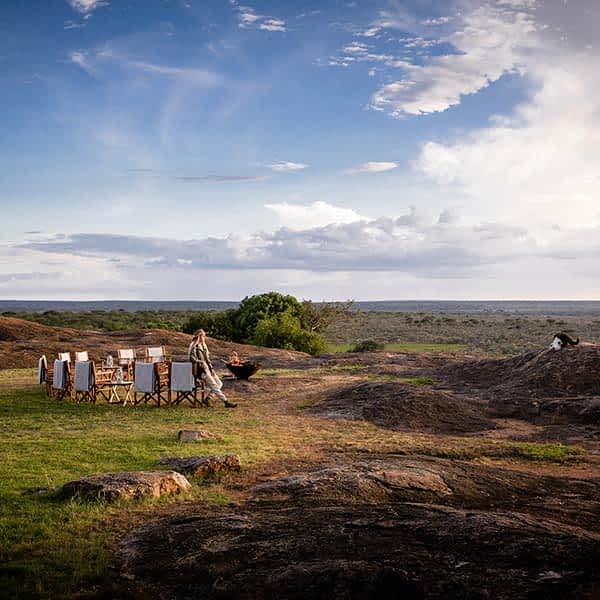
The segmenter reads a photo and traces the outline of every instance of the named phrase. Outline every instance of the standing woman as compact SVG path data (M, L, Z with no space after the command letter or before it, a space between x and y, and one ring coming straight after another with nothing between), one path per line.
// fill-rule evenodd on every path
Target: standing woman
M210 360L210 356L205 339L205 333L203 329L199 329L194 334L188 350L189 359L192 363L195 378L202 378L208 391L206 398L206 402L213 394L224 402L225 407L230 408L235 408L237 404L228 400L224 393L221 390L223 384L215 372L212 364Z

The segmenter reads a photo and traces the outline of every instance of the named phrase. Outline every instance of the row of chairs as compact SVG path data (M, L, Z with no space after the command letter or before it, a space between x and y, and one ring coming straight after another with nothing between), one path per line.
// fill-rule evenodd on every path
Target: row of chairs
M63 399L67 396L78 401L86 401L95 402L100 399L110 402L119 400L119 389L125 394L124 403L129 399L135 404L154 402L159 406L163 404L170 405L188 401L193 407L205 402L203 381L194 377L191 362L175 362L168 360L163 348L161 353L146 353L143 361L138 361L134 350L126 351L123 356L120 351L118 365L110 366L90 361L87 352L75 353L75 363L71 362L70 353L60 353L52 365L48 365L45 356L41 357L39 363L39 382L45 384L47 395Z

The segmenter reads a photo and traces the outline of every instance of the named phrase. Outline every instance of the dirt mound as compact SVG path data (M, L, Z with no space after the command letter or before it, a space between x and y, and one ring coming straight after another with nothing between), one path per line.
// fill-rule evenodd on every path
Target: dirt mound
M459 363L443 368L440 372L442 378L454 388L471 392L476 391L489 401L491 408L506 416L536 417L545 414L569 416L587 422L600 422L600 345L581 345L574 348L558 351L548 349L508 359L474 361Z
M68 328L51 327L11 317L0 317L0 368L24 368L36 366L40 355L45 354L49 359L55 357L58 352L87 350L92 360L101 360L111 353L115 355L118 348L135 348L139 356L143 356L143 347L165 345L170 356L182 359L186 357L191 337L187 334L163 330L138 330L111 332L103 332L88 330L76 330ZM315 361L309 355L299 352L258 347L214 340L209 338L209 345L215 366L220 369L232 350L236 349L243 358L252 360L268 367L293 366L301 366Z
M425 431L439 433L468 433L493 428L494 424L483 416L484 407L480 404L460 398L450 393L428 387L391 382L383 383L366 383L345 387L334 392L321 403L309 409L308 413L329 418L363 419L385 428L395 430Z
M592 510L586 523L598 523L598 485L570 480L566 482L496 469L487 474L483 465L403 458L296 473L283 479L254 487L250 501L237 512L227 510L167 518L136 528L122 543L123 570L127 580L136 582L137 592L152 592L156 598L389 598L412 597L443 598L594 598L600 590L600 570L596 558L600 550L600 534L556 520L511 511L517 496L535 511L543 492L555 506L584 499Z

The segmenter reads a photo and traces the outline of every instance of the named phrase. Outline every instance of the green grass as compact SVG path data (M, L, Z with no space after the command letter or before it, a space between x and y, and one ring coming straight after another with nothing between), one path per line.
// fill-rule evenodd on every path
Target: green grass
M574 446L567 446L560 443L535 443L515 442L512 445L518 456L528 460L562 463L580 460L583 458L584 454L583 450Z
M582 448L575 446L568 446L558 443L514 442L508 441L504 442L489 443L485 445L466 447L429 447L421 449L419 453L442 458L465 460L473 460L489 458L500 459L515 459L563 464L585 460L586 453Z
M433 343L411 342L398 342L394 343L385 343L383 351L394 352L426 353L437 352L451 353L465 351L467 345L452 343ZM327 352L336 353L348 352L353 348L355 344L345 343L329 343L327 346Z
M132 407L80 404L46 398L40 390L0 391L0 514L0 598L52 598L73 595L79 586L87 588L107 582L110 560L111 528L100 525L109 516L144 509L144 504L175 502L176 498L129 505L110 505L60 499L58 492L65 483L80 477L101 472L155 469L154 462L163 455L217 454L234 452L241 453L243 464L263 460L263 452L269 452L248 433L248 427L255 429L259 424L250 421L240 423L236 413L220 410L202 411L185 408L166 410L153 407ZM192 481L193 489L187 496L209 504L220 505L230 500L218 483L208 484ZM192 427L200 423L204 428L219 432L223 440L182 444L176 439L179 429Z
M429 386L434 385L437 383L435 379L427 376L420 376L406 380L407 384L419 386Z

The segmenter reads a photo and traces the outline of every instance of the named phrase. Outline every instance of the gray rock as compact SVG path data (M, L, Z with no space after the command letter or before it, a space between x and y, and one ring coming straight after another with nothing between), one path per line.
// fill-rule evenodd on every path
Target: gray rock
M177 457L162 457L156 464L162 466L166 466L173 470L183 474L198 477L209 477L218 474L241 470L241 463L239 455L224 455L222 456L213 456Z
M190 442L212 440L216 440L220 438L211 433L205 430L180 430L178 434L178 438L180 442Z
M70 482L64 485L62 489L64 496L69 497L77 496L83 498L93 500L99 499L111 502L118 500L130 500L145 497L157 498L166 494L176 494L188 490L191 486L187 479L179 473L174 471L153 471L147 472L142 471L138 472L108 473L94 475Z

